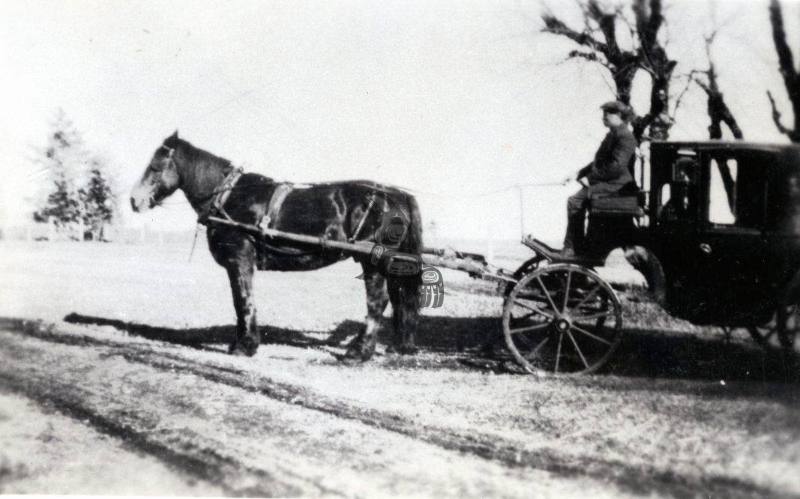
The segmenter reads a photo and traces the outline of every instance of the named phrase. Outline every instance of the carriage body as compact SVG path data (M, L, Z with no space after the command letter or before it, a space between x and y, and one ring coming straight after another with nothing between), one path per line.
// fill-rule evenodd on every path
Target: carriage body
M622 234L622 245L646 247L657 259L664 273L665 308L673 315L700 324L734 327L759 325L769 320L779 303L797 303L800 273L800 146L716 141L701 142L655 142L651 144L649 170L645 164L640 173L649 188L645 193L645 215L628 234Z

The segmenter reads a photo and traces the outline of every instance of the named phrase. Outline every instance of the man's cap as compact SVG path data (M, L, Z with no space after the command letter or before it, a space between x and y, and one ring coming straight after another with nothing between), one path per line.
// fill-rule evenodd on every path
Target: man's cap
M601 105L600 107L602 110L619 114L624 118L626 118L630 115L632 111L630 107L623 103L618 101L610 101Z
M635 115L633 109L629 106L621 102L617 101L608 101L599 107L604 111L619 114L622 119L627 122L631 120Z

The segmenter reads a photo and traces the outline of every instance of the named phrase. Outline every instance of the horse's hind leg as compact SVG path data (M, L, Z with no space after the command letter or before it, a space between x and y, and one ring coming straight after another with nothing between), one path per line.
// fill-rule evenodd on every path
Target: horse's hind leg
M389 301L385 286L386 279L378 272L377 268L368 264L362 264L363 276L365 284L367 303L367 309L366 324L364 330L349 344L345 357L349 359L356 359L364 361L369 360L374 353L377 340L377 335L380 328L382 316Z
M407 277L389 277L388 282L388 291L393 310L394 341L392 347L388 350L403 354L412 354L417 352L415 340L418 322L419 309L418 290L418 279Z
M254 270L254 254L244 249L242 254L237 259L228 262L225 266L229 277L237 319L236 337L229 348L229 352L235 355L245 355L250 356L254 355L258 348L260 340L256 324L256 310L252 295L252 286Z

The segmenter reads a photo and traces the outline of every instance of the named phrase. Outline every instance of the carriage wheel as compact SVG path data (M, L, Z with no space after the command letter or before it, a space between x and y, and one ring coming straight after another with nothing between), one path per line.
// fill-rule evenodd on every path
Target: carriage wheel
M514 272L512 276L517 282L523 278L526 275L536 270L539 266L541 262L545 260L545 258L537 254L526 261ZM503 297L508 297L512 291L516 283L508 283L504 285Z
M582 374L594 372L606 363L619 344L622 334L622 307L612 288L595 273L587 268L572 264L556 264L541 268L522 278L514 287L505 302L503 314L503 329L506 343L513 356L527 371L534 373L544 370L559 373Z
M761 326L754 326L748 327L748 331L754 340L761 346L765 348L770 347L779 346L787 353L793 352L795 340L797 333L800 328L800 306L796 305L780 305L777 309L771 320L767 323Z

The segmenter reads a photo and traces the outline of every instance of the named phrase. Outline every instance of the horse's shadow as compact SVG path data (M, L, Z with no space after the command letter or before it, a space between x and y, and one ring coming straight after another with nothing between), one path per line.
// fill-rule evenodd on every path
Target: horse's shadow
M702 338L691 334L657 330L631 330L626 332L618 349L601 372L625 378L685 379L690 380L782 382L798 383L800 360L795 358L793 365L787 365L787 359L777 350L765 350L748 341L727 341L722 333L718 336ZM473 369L500 372L518 372L502 344L500 322L496 317L458 318L445 317L421 317L416 341L421 351L455 358L455 362L436 365L460 365ZM227 325L181 329L162 327L72 313L65 318L65 322L110 326L136 336L198 348L204 348L209 345L230 343L235 335L235 326ZM308 331L260 325L259 330L264 342L303 348L342 348L363 329L364 323L345 319L331 331ZM387 324L379 334L379 342L386 345L392 344L392 328ZM493 353L487 353L486 345L495 342Z

